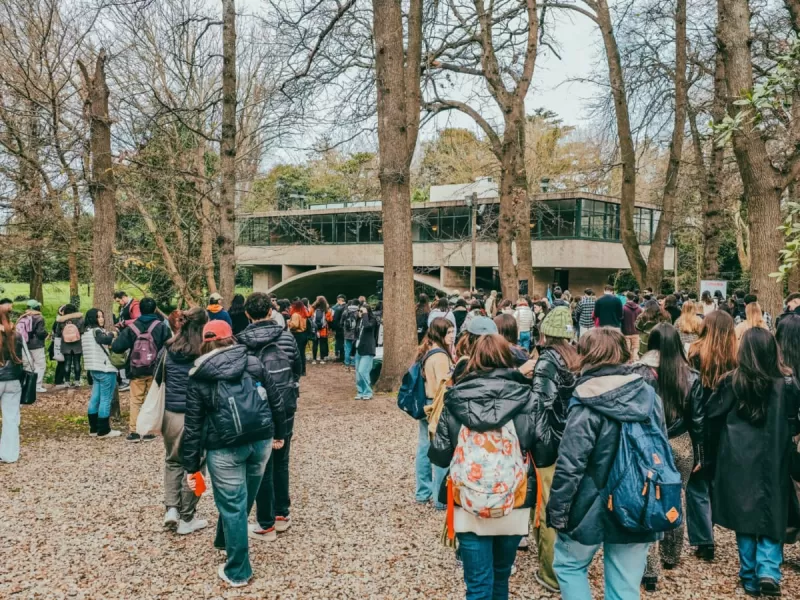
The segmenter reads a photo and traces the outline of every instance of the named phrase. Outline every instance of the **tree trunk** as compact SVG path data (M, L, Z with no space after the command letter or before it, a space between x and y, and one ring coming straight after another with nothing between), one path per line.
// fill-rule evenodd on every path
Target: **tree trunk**
M113 169L111 149L111 134L109 112L109 91L106 81L105 67L106 59L105 49L101 49L95 63L94 72L91 76L83 63L78 62L84 79L85 95L85 113L89 121L90 127L91 177L89 186L94 208L92 269L94 284L93 306L102 310L107 315L113 314L113 296L115 284L115 278L113 254L117 228L116 205L116 185Z
M35 299L41 303L44 303L43 292L43 250L41 246L41 240L31 239L30 242L31 247L29 253L29 259L31 271L29 285L29 298Z
M409 316L414 314L414 290L411 227L410 165L417 139L420 105L419 82L421 47L422 0L411 0L408 21L408 60L406 65L403 30L403 18L400 0L373 0L373 27L376 58L375 67L376 80L379 154L379 174L383 213L384 263L384 359L381 376L376 388L384 392L398 388L404 372L413 361L416 348L416 339L413 321Z
M773 314L779 313L782 306L782 293L781 284L769 276L778 270L780 252L783 248L783 239L777 230L781 223L780 200L785 187L783 179L772 164L764 141L751 118L745 117L733 135L733 148L748 204L748 218L750 234L751 291L759 296L759 301L764 308ZM750 48L751 40L749 3L738 0L718 0L718 30L720 49L723 58L728 91L728 111L733 118L741 109L733 104L738 95L753 88L754 81L752 59Z
M79 280L78 269L79 235L81 211L80 198L77 192L73 197L73 214L70 223L70 233L68 243L69 292L70 294L70 303L80 309L80 303Z
M222 115L220 148L221 158L221 182L219 200L219 231L218 244L219 250L220 292L226 306L230 303L234 295L235 283L235 216L236 194L236 111L237 94L236 67L236 17L234 0L223 0L223 41L222 94Z

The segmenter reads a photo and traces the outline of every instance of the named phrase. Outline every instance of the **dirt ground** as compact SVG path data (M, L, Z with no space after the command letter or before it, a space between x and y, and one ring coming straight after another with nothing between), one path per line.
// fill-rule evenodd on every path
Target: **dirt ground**
M244 589L226 590L215 574L223 556L212 548L212 527L184 538L162 529L163 446L160 440L142 445L88 437L84 414L89 390L43 395L33 407L22 407L23 438L21 460L13 465L0 465L0 599L85 599L294 598L456 599L464 597L464 586L452 552L438 543L445 515L414 503L414 455L418 425L395 408L393 398L378 396L371 402L354 402L354 382L340 364L308 365L309 376L303 381L292 452L291 477L293 528L273 543L251 542L254 582ZM718 529L718 557L713 565L697 561L686 546L682 566L663 575L659 592L646 596L654 600L732 598L743 597L737 586L738 562L734 537ZM511 579L512 599L552 598L535 583L536 555L533 551L518 554L517 573ZM784 598L800 598L800 547L786 547ZM203 497L198 511L213 523L217 514L211 497ZM591 573L594 583L602 580L602 564L596 560ZM127 394L122 394L123 412L127 409Z

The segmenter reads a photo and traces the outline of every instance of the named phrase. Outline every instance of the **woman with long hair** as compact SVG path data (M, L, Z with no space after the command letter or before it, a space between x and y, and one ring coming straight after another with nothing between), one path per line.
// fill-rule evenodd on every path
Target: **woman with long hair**
M525 364L530 358L529 353L518 344L518 329L517 320L511 315L500 312L493 320L500 335L509 342L511 351L515 364L518 368Z
M248 326L249 322L244 310L245 299L242 294L235 294L228 310L232 323L232 328L234 335L238 335L242 331Z
M547 507L547 524L558 531L554 554L554 566L563 598L568 600L589 598L588 569L597 550L603 545L606 598L636 598L645 568L648 546L661 536L655 532L631 532L609 517L604 487L610 475L619 443L622 422L639 421L655 417L657 424L663 427L663 418L657 396L641 375L630 372L628 343L619 329L608 327L598 327L581 336L578 345L580 360L581 378L574 390L564 432L559 447L550 497Z
M704 411L708 400L726 374L737 367L737 345L733 317L722 311L713 311L704 318L698 339L690 346L688 357L691 366L699 372L703 389L703 401ZM686 523L690 545L697 547L696 556L707 561L713 561L715 554L715 546L711 513L710 488L710 473L705 469L692 473L686 488Z
M377 346L379 331L379 324L368 304L364 303L359 307L359 316L355 341L353 348L355 355L355 374L357 391L356 400L371 400L373 396L371 384L371 373Z
M793 439L800 431L797 418L800 407L800 392L790 370L784 366L776 340L769 331L756 326L744 332L738 354L738 366L725 378L709 401L707 412L710 448L715 450L712 462L714 470L713 523L735 532L740 560L739 579L747 595L780 596L781 564L783 557L783 544L788 526L796 527L800 521L791 479L800 477L797 468L800 458Z
M776 338L780 346L783 360L786 366L791 368L796 379L800 380L800 316L793 313L789 313L779 320L777 329Z
M698 337L704 320L698 316L695 303L690 300L686 300L681 309L681 316L676 320L674 324L680 336L686 350Z
M325 296L318 296L311 307L311 318L314 319L315 333L312 342L312 356L313 364L317 364L317 359L318 355L320 364L328 359L329 352L328 335L329 331L329 327L333 320L333 313L329 306Z
M453 363L450 353L455 337L455 329L450 321L444 318L436 318L432 322L422 343L418 348L416 360L421 363L425 380L426 404L431 404L439 388L449 377ZM426 503L433 499L435 508L443 510L447 507L438 501L438 493L447 470L431 465L428 455L430 444L428 419L424 418L419 421L418 442L416 454L416 483L415 498L418 503Z
M230 326L223 320L213 320L204 325L200 354L190 371L186 397L182 455L182 463L189 489L194 490L197 484L197 473L202 470L204 450L219 516L214 547L226 551L226 562L218 567L218 576L232 588L248 585L253 573L249 558L248 533L248 517L261 483L265 468L272 450L283 447L286 423L283 397L259 361L248 361L246 347L237 343Z
M1 311L0 316L0 413L2 417L2 423L0 427L0 462L7 463L14 463L19 459L20 445L19 433L20 415L21 385L20 380L23 370L22 361L23 351L21 338L16 333L10 318L10 311ZM10 299L6 304L11 305Z
M429 453L430 461L444 469L451 467L451 476L464 469L467 444L483 445L487 432L502 436L505 431L514 429L519 445L503 444L502 449L520 453L519 460L534 449L535 435L532 416L534 404L529 381L515 368L508 342L498 334L481 335L475 343L461 379L446 393L444 406ZM509 593L509 579L520 540L528 534L531 510L536 500L536 484L532 465L524 464L526 478L514 481L518 487L513 495L510 512L501 517L484 518L463 507L460 487L453 486L452 516L448 520L458 540L468 598L491 598L495 600L507 600ZM480 465L473 462L469 477L480 476ZM507 485L494 488L496 494L509 493ZM478 317L470 323L471 328L476 321L492 321L485 317Z
M671 323L671 316L662 308L657 300L650 300L645 303L643 312L636 318L635 327L639 334L639 355L643 356L647 351L649 336L651 330L660 323L665 322Z
M55 337L62 337L61 350L64 360L64 383L55 388L80 387L82 350L81 337L85 329L83 316L73 304L67 304L64 308L64 315L57 317L56 324ZM74 379L70 384L70 378Z
M416 316L417 333L418 339L418 344L421 344L427 332L428 326L428 316L431 309L429 299L427 295L423 293L421 293L418 298L415 312Z
M308 320L310 313L301 299L295 299L291 304L289 311L289 318L287 321L287 327L294 337L300 354L302 365L302 374L306 375L306 355L305 351L309 337L308 326Z
M717 309L717 305L714 301L710 292L706 290L701 293L700 307L703 315L706 316Z
M763 312L759 303L757 302L750 302L745 308L746 320L743 321L736 326L735 331L737 341L740 341L746 331L752 328L759 328L768 330L768 327L763 317Z
M208 320L207 311L197 307L182 312L181 318L183 325L177 334L167 341L156 364L155 379L157 385L164 385L165 407L162 428L165 451L164 478L164 503L166 510L164 526L176 530L179 535L187 535L207 526L207 521L195 517L195 510L199 500L186 484L182 465L184 426L190 370L200 356L203 342L203 329ZM201 460L201 470L205 472L205 460Z
M91 436L95 436L99 438L112 438L121 436L121 431L110 429L110 411L116 388L118 370L111 362L109 348L114 339L114 335L105 329L106 324L104 312L96 307L88 310L85 316L85 330L81 337L82 354L86 371L92 376L92 390L88 408L89 431Z
M634 366L634 370L642 375L657 392L662 401L667 429L677 469L680 473L682 482L685 487L693 470L699 470L704 464L704 427L705 419L702 384L698 373L690 368L679 332L668 323L661 323L651 330L647 351ZM662 564L665 569L673 569L679 564L683 544L684 528L682 524L679 528L666 532L662 541L650 549L643 584L647 591L655 591Z

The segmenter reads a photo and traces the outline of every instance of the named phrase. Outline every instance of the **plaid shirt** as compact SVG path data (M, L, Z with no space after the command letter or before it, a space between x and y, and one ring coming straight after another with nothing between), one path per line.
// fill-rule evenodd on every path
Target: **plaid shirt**
M595 297L584 296L576 309L576 316L578 319L578 323L581 329L588 329L595 326L593 315L596 301Z

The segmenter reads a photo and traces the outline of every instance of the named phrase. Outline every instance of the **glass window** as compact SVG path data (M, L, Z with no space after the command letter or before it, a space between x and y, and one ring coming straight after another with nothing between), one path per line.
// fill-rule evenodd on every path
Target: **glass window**
M652 240L651 233L652 210L645 208L634 208L634 231L640 244L650 244Z
M452 240L465 239L470 237L470 211L468 207L440 208L439 222L440 234L440 240Z
M555 201L547 201L540 203L541 208L540 215L541 239L564 238L575 237L576 213L576 200L559 200Z
M435 241L439 239L439 211L435 209L433 210L416 210L412 211L412 241L419 242Z
M334 215L320 215L312 217L310 238L309 242L316 244L327 244L334 243Z
M588 200L582 200L581 221L581 237L596 239L613 240L619 239L619 206L608 202Z

